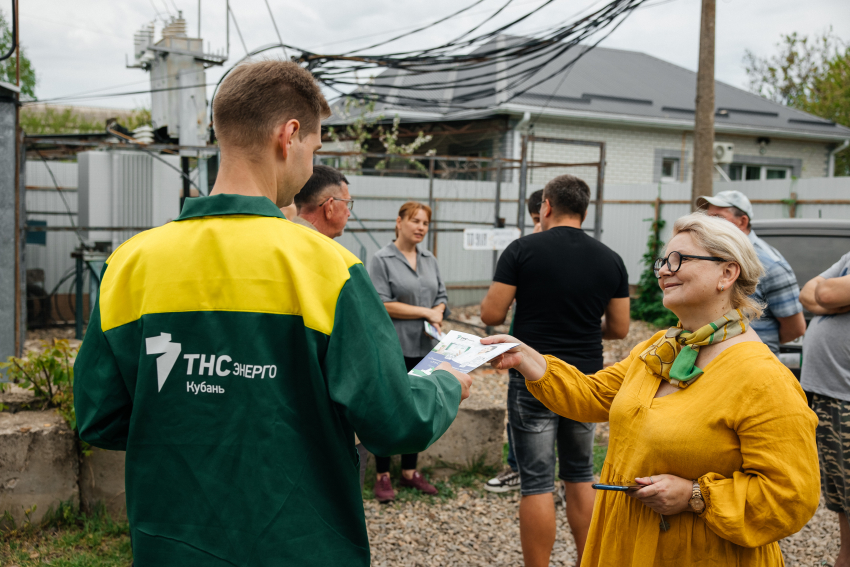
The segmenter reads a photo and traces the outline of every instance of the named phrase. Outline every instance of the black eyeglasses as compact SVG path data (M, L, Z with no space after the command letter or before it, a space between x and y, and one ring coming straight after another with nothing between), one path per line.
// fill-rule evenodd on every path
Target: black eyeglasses
M334 201L332 200L340 201L345 203L349 211L353 211L354 199L341 199L333 197L329 197L326 201L322 202L319 206L322 206L329 201Z
M711 256L702 256L681 254L679 251L673 251L665 258L659 258L655 260L653 267L655 277L660 278L659 272L666 264L669 268L671 272L678 272L683 262L692 259L713 261L720 262L724 262L729 261L723 258Z

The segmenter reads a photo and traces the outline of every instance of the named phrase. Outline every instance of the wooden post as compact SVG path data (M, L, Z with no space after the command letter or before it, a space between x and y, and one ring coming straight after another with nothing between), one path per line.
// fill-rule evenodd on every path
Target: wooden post
M789 202L789 218L796 218L797 206L797 192L791 192Z
M429 161L429 172L428 205L431 209L434 216L435 216L434 188L435 159L431 158ZM435 244L434 239L435 237L430 230L427 236L427 248L434 253L434 248Z
M716 5L715 0L702 0L702 7L699 52L699 66L697 76L696 106L694 140L694 166L691 202L692 210L696 210L696 201L700 196L712 196L713 168L714 119L715 108L714 81L715 35L715 19Z
M598 167L597 180L597 192L595 206L594 229L594 238L601 241L602 231L602 226L604 199L604 181L606 153L605 142L600 142L600 159Z
M500 228L500 210L501 190L502 164L501 157L497 157L496 178L494 209L494 228ZM498 251L493 250L492 255L492 270L495 275L498 258Z
M525 218L526 214L525 210L526 204L527 180L528 166L528 135L523 132L521 144L521 159L519 185L517 224L520 231L520 236L523 236L525 231Z

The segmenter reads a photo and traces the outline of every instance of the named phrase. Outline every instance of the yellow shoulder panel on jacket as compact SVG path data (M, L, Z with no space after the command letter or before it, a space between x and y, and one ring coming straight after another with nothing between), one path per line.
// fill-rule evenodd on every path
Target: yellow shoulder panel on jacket
M297 315L303 317L305 326L325 334L331 333L338 296L349 275L348 269L361 261L342 246L314 231L280 218L240 215L179 220L140 234L125 242L110 256L100 291L101 322L103 331L137 320L145 314L199 311L234 311Z

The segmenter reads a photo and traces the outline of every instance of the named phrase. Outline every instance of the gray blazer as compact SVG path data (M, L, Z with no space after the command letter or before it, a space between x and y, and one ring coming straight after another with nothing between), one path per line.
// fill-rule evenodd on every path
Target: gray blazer
M374 254L369 266L369 274L373 284L382 302L398 302L423 307L432 308L442 303L448 304L446 287L440 276L437 260L431 252L418 248L417 269L414 271L400 250L392 242ZM392 319L405 357L416 358L424 357L437 343L424 333L423 319L408 320Z

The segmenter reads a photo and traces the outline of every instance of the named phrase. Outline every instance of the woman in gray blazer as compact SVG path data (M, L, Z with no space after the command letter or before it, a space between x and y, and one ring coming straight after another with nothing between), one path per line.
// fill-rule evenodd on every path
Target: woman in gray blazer
M439 329L447 309L447 292L439 271L437 260L429 251L417 248L427 235L431 217L431 209L426 205L416 202L407 202L400 208L396 222L396 240L390 243L375 254L369 265L369 273L372 281L391 318L397 332L407 367L409 371L436 345L436 341L424 333L424 320ZM402 455L402 477L399 485L411 487L429 494L437 494L436 488L426 481L416 469L418 454ZM376 456L377 481L375 485L375 497L381 502L391 502L395 496L389 476L390 456Z

